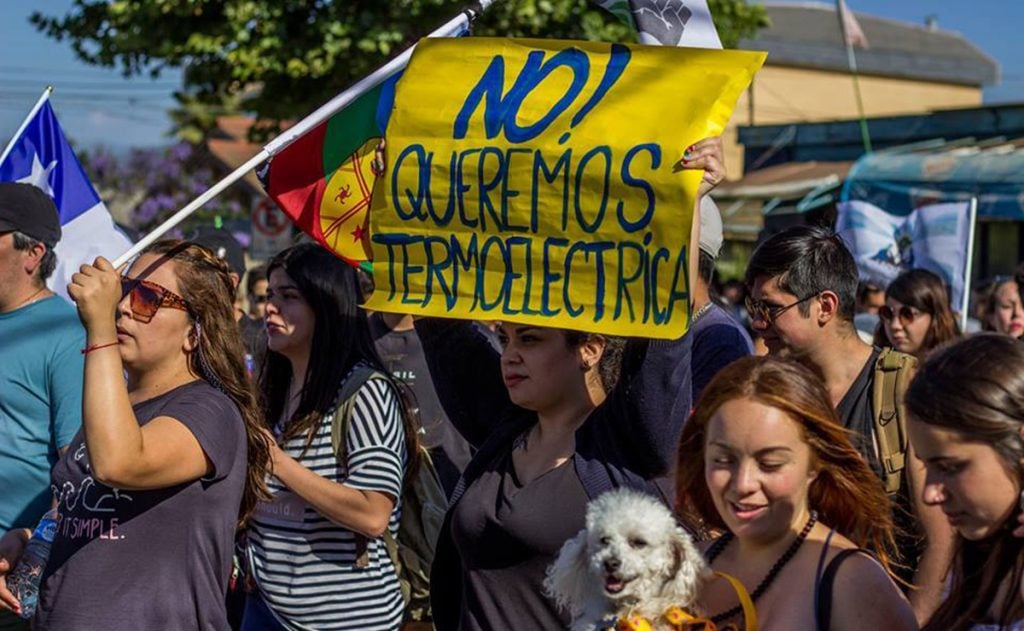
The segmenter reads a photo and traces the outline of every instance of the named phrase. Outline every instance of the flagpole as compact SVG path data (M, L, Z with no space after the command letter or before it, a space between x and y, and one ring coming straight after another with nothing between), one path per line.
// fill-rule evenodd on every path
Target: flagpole
M248 173L366 93L390 78L407 65L414 49L415 44L378 69L335 97L264 146L259 153L229 174L204 193L162 223L114 261L114 267L119 267L130 260L232 184L241 179ZM472 7L468 8L431 33L426 37L442 37L449 36L470 25L481 14L498 0L478 0Z
M865 115L859 82L859 76L856 63L856 59L852 44L847 40L846 47L847 51L848 63L852 73L856 104L858 112L860 129L865 153L872 153L872 147L867 122Z
M49 97L53 90L53 86L48 85L44 90L42 95L33 107L18 129L11 138L3 152L0 156L0 165L2 165L14 146L17 140L30 123L33 118Z
M967 324L970 295L971 281L973 273L973 261L977 208L977 196L970 200L969 213L968 246L967 246L963 295L961 298L960 325L961 333L965 333Z
M859 76L853 44L846 28L844 12L849 10L841 0L837 0L837 15L839 20L840 32L846 48L848 65L852 74L856 106L858 111L859 123L865 153L871 153L872 149L867 122L864 112L862 97L859 82Z

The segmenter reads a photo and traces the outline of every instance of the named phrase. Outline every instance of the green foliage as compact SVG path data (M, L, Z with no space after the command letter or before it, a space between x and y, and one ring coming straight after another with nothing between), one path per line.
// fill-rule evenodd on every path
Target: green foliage
M709 8L724 48L735 48L742 39L753 38L759 29L769 26L770 22L763 4L757 3L749 3L742 0L708 0Z
M120 68L126 76L145 74L156 76L169 69L184 68L186 91L179 96L179 135L195 143L209 131L208 116L235 107L249 111L271 125L262 129L272 133L275 121L302 116L376 68L457 13L465 4L450 0L76 0L63 18L34 13L31 20L40 30L59 41L68 40L78 57L89 64ZM587 0L501 0L473 27L476 35L623 41L637 41L628 26ZM728 47L767 23L763 7L738 0L709 0L722 41Z

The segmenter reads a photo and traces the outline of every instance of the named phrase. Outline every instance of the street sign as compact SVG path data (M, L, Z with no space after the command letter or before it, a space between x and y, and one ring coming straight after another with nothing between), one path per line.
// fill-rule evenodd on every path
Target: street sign
M253 259L264 260L271 258L279 252L290 246L293 240L292 221L268 198L263 198L257 203L252 212L252 237L250 255Z

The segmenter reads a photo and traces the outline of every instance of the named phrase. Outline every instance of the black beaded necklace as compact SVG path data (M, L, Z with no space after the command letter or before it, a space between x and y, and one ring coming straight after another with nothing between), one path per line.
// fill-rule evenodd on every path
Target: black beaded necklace
M751 594L751 599L755 604L776 578L783 568L795 555L806 539L817 520L817 513L813 510L806 524L795 540L773 565L764 578ZM727 545L734 537L732 533L727 531L724 535L717 540L707 551L707 562L709 566L724 550ZM711 617L711 621L718 624L744 611L740 604L726 611Z

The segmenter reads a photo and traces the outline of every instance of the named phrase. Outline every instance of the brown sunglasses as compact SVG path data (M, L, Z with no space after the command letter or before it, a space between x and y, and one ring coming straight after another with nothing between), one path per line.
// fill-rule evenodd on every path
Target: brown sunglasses
M886 304L878 308L878 314L881 319L890 322L897 317L902 325L906 326L912 323L916 318L921 316L924 313L906 305L902 306L896 312Z
M149 323L161 307L167 307L181 310L194 315L187 301L170 290L154 282L140 279L133 279L121 276L122 299L130 294L130 308L135 319L143 323Z
M759 318L765 322L769 327L783 313L788 310L821 294L819 293L814 293L787 305L772 305L760 300L755 300L748 296L744 300L745 307L752 322Z

